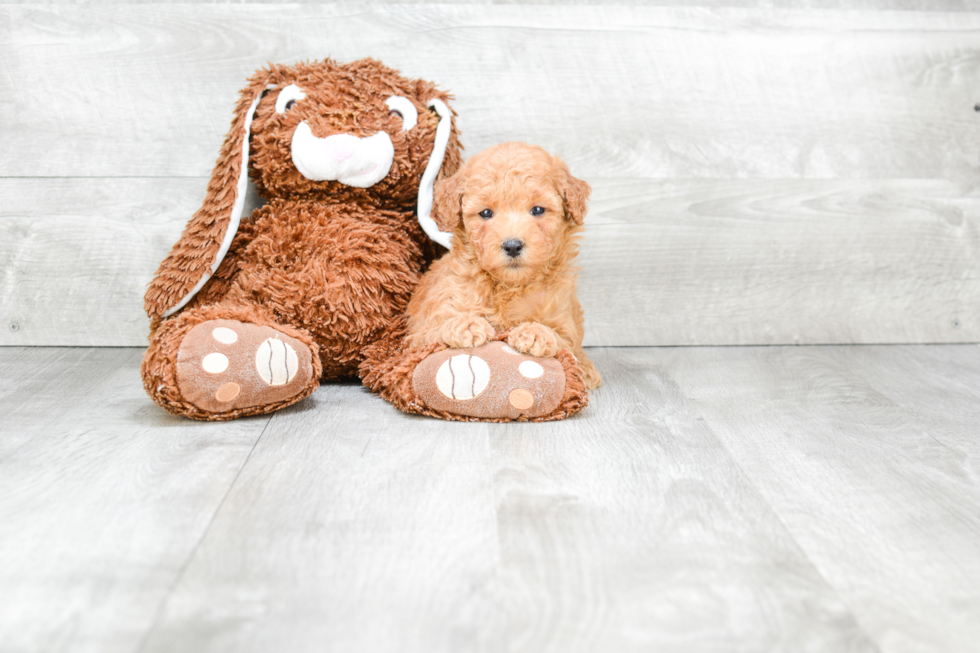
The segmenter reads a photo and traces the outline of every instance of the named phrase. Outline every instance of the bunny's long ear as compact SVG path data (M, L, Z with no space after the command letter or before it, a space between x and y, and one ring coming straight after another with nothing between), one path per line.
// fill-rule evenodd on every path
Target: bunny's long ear
M236 108L230 132L225 140L208 186L205 201L186 226L179 240L161 264L145 295L145 310L152 319L159 319L173 314L185 306L214 274L226 254L237 231L243 210L248 179L249 139L253 115L267 85L269 74L265 72L256 75L242 92Z
M456 141L452 123L453 112L442 99L434 98L428 102L429 108L434 110L439 117L432 153L420 182L417 206L418 221L427 235L434 241L450 250L452 234L441 230L431 215L433 204L434 185L446 158L447 150L451 140ZM459 165L459 142L454 142L445 171L451 176Z

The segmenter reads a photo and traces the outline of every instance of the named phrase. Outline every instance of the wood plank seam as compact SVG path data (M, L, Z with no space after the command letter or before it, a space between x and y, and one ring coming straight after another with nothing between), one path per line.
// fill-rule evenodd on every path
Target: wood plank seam
M266 424L253 444L248 454L233 478L220 502L213 511L207 525L203 530L161 600L149 627L146 631L134 653L139 653L143 651L164 614L168 601L180 584L187 570L194 559L226 502L227 498L235 487L242 472L248 464L255 450L272 421L282 414L275 413L261 418L266 420Z

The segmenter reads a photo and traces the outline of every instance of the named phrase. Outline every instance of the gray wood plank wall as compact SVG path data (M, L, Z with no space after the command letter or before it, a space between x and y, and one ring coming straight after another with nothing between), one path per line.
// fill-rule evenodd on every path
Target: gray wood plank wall
M761 2L704 2L708 7L648 6L303 5L245 4L1 5L0 12L0 238L0 345L140 345L147 334L140 296L149 278L201 199L238 90L248 75L267 61L374 56L412 76L430 78L455 93L463 138L470 154L503 140L533 141L561 155L596 188L582 258L581 293L587 316L587 345L951 342L980 341L980 112L980 14L970 2L862 2L850 10L831 0L796 9L772 8Z
M727 7L768 9L779 8L799 9L894 10L935 11L980 11L980 0L617 0L616 4L622 6L695 6L717 8ZM1 4L102 5L135 4L180 4L187 0L6 0ZM597 0L454 0L451 4L490 5L598 5ZM329 4L331 0L200 0L199 4ZM387 0L382 4L397 5L439 4L424 0Z

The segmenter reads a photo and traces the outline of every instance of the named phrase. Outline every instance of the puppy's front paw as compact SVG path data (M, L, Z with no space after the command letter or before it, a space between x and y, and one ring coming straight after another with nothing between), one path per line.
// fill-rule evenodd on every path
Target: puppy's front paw
M514 328L508 337L507 343L519 352L538 357L548 357L553 356L557 353L559 348L558 337L554 330L542 324L533 322L525 322Z
M443 343L452 348L467 348L480 346L491 340L496 333L495 329L485 318L469 315L463 315L448 320L443 326L441 333Z

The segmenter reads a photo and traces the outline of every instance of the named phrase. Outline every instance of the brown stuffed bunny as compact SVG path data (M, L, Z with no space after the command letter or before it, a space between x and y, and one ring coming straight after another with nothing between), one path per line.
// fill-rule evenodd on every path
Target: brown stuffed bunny
M460 165L460 148L447 95L427 81L406 79L377 61L366 59L347 64L326 61L258 70L242 92L231 127L208 186L208 195L159 269L146 294L145 308L151 319L150 343L141 370L149 397L169 411L197 419L220 420L270 412L292 404L313 392L321 379L356 374L366 347L379 340L404 310L425 266L437 252L432 240L448 245L448 235L440 232L429 215L435 178L452 175ZM248 173L267 204L241 221Z

